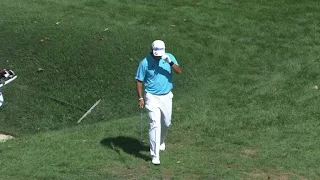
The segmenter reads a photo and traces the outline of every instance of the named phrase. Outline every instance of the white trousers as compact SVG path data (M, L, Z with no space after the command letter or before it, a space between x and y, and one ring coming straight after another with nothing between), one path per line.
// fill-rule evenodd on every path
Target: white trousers
M149 135L150 143L150 150L151 156L155 158L159 158L160 146L165 140L167 134L168 128L169 127L171 123L172 109L172 102L173 94L174 93L170 92L168 94L164 95L154 95L150 93L146 93L145 98L145 105L148 115L150 123Z
M3 104L4 100L1 90L0 93L0 108Z

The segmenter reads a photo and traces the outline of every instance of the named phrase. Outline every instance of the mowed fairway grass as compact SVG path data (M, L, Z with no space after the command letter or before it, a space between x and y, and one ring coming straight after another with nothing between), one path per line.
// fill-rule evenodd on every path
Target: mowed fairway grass
M201 179L279 179L283 180L320 179L320 110L319 106L320 66L320 2L316 0L194 0L175 1L131 0L0 0L0 68L12 68L18 76L17 80L2 89L6 102L0 110L0 132L13 135L15 139L0 144L0 180L73 179L77 180L92 179ZM175 55L183 70L183 74L174 76L174 94L173 121L166 144L168 149L161 153L161 166L151 165L148 149L148 121L144 111L142 118L143 139L146 144L140 144L140 111L137 107L137 98L135 90L135 74L139 61L149 52L151 43L155 38L166 41L167 50ZM102 102L78 125L77 120L100 98Z

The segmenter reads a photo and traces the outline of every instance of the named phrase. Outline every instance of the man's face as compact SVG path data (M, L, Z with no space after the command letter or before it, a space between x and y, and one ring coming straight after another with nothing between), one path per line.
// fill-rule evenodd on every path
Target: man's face
M153 51L152 48L150 53L155 60L160 60L161 58L161 56L155 56L153 55Z

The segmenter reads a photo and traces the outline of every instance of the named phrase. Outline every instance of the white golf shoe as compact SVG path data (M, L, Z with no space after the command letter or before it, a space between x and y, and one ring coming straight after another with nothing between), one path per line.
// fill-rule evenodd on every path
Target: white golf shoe
M165 149L165 143L163 142L160 146L160 148L159 146L160 151L164 151Z
M157 158L153 157L152 160L152 164L157 165L161 164L160 163L160 162L159 158Z

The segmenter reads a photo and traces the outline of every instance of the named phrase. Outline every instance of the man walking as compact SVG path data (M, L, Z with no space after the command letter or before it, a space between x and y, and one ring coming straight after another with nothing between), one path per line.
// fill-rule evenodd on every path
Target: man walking
M150 153L152 157L152 164L160 164L160 158L159 154L160 150L165 150L165 140L167 133L168 128L171 124L172 106L172 102L173 94L171 91L173 88L172 75L172 71L179 75L182 71L176 59L172 54L165 51L165 43L161 40L155 40L152 44L152 49L149 55L146 56L140 63L138 67L135 79L136 79L136 89L138 97L138 104L139 108L143 108L145 106L147 111L150 122L149 136L150 142ZM143 85L145 94L143 95Z

